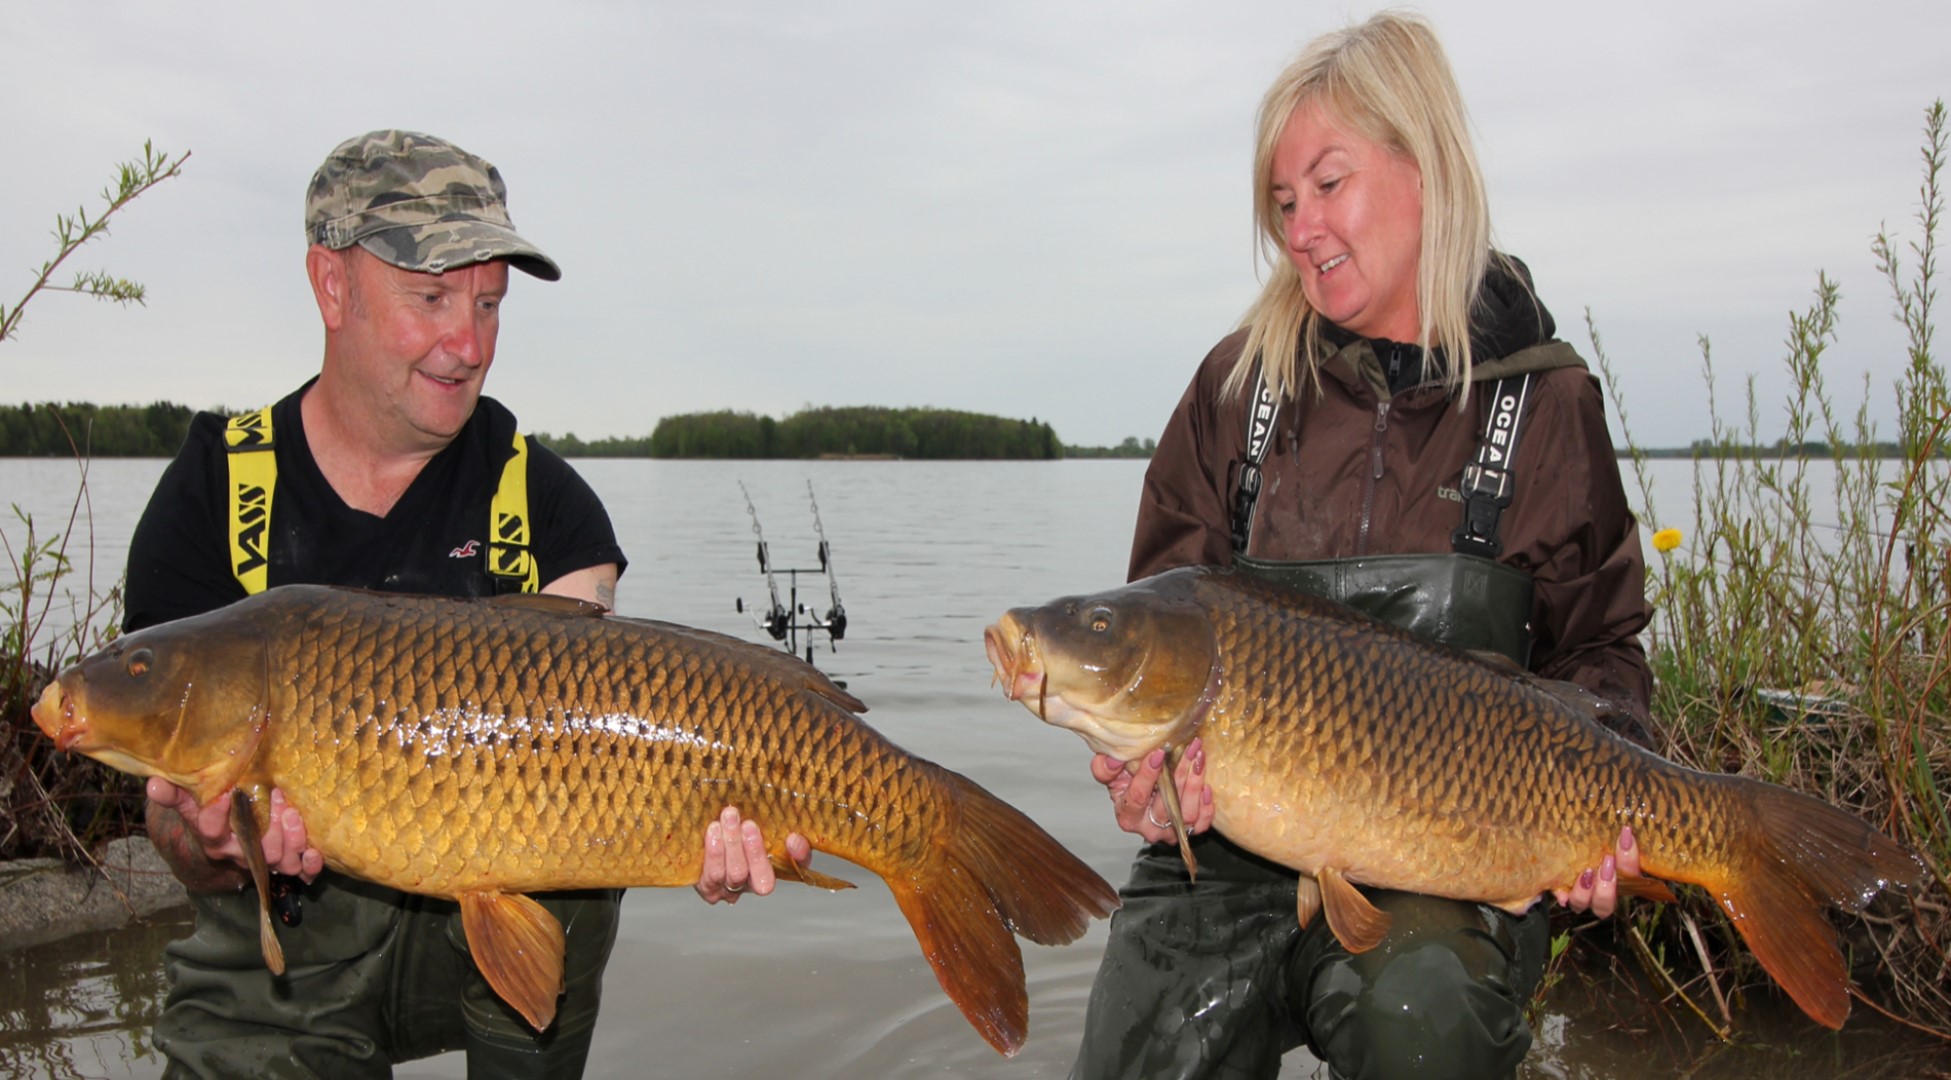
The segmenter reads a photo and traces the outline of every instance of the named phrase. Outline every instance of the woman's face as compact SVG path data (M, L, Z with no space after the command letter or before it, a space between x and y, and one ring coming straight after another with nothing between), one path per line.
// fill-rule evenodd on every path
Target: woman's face
M1272 164L1272 192L1280 209L1287 253L1300 277L1306 299L1325 319L1359 336L1409 342L1417 339L1420 322L1416 293L1422 225L1421 173L1412 162L1340 124L1316 102L1295 109L1277 143Z

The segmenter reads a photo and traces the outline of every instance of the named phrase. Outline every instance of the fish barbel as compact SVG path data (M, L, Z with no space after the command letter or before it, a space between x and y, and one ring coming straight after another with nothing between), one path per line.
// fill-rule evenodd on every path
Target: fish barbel
M269 790L280 787L330 868L401 890L458 900L471 953L491 985L539 1030L551 1023L562 981L562 930L529 892L605 887L690 885L701 876L704 830L728 804L763 826L780 876L835 889L849 883L798 867L782 850L788 832L884 878L946 992L989 1043L1012 1055L1027 1035L1027 997L1016 933L1041 944L1069 943L1117 905L1115 890L1024 815L962 776L905 753L856 717L866 707L815 669L782 652L676 624L604 616L597 607L549 595L470 601L286 585L210 613L132 633L61 673L32 710L38 726L59 745L139 776L163 776L205 803L234 791L233 816L264 900L266 875L253 833L267 822ZM268 964L280 971L281 953L267 913L260 922Z
M1849 1014L1847 967L1822 905L1861 910L1885 886L1916 887L1924 870L1913 854L1854 816L1813 798L1755 779L1687 770L1620 738L1595 721L1604 703L1586 692L1420 639L1339 605L1226 570L1185 567L1108 592L1011 610L985 633L986 649L1006 692L1049 723L1074 730L1096 751L1129 761L1202 738L1216 829L1246 849L1303 873L1298 904L1302 926L1323 908L1331 931L1352 952L1374 947L1389 922L1352 884L1480 901L1519 914L1612 851L1622 826L1632 827L1647 878L1701 885L1726 912L1756 958L1813 1020L1838 1029ZM1657 897L1671 895L1658 880L1622 880L1622 888ZM1160 785L1184 843L1172 783Z

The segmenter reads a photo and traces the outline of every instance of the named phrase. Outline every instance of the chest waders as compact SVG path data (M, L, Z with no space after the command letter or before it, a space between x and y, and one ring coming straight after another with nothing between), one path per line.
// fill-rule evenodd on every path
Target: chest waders
M544 893L535 898L560 921L566 934L564 991L553 1026L540 1036L494 994L471 961L455 903L391 890L328 871L309 886L281 876L280 917L295 928L284 932L287 974L272 977L260 955L255 892L194 895L196 931L166 950L170 992L156 1029L156 1043L169 1057L166 1077L390 1078L393 1063L465 1049L469 1078L578 1077L583 1071L600 1002L601 978L615 937L621 889ZM231 569L249 593L268 587L269 527L276 484L275 441L269 408L233 419L225 429ZM491 503L486 566L495 593L537 591L539 568L531 549L526 439L518 433Z
M1140 852L1087 1007L1086 1031L1072 1080L1243 1080L1276 1077L1282 1054L1305 1044L1342 1080L1407 1077L1495 1078L1512 1075L1532 1042L1524 1013L1550 952L1548 914L1542 903L1520 918L1484 905L1386 890L1361 890L1393 920L1388 939L1366 954L1348 954L1319 917L1302 930L1295 916L1296 873L1247 852L1210 830L1191 840L1201 873L1190 882L1175 845L1153 845ZM1515 489L1508 467L1521 433L1531 375L1518 375L1494 383L1477 454L1460 478L1464 507L1451 552L1300 561L1268 560L1245 555L1278 405L1259 377L1249 405L1248 441L1233 505L1234 564L1244 572L1337 601L1440 642L1528 662L1533 584L1529 575L1499 562L1498 520Z

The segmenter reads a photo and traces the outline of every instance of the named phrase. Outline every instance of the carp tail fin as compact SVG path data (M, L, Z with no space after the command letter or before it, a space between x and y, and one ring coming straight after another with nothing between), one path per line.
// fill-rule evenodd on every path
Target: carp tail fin
M935 855L888 877L888 882L941 986L985 1040L1006 1056L1014 1056L1027 1035L1028 1005L1021 952L1013 933L1042 944L1067 944L1083 934L1092 918L1108 916L1119 904L1115 889L1027 817L968 780L945 771L947 811L934 838Z
M286 969L281 946L275 932L271 912L272 902L269 869L264 857L261 839L254 812L254 801L250 793L242 789L234 789L230 806L230 822L246 860L259 900L260 945L268 969L275 975L282 975Z
M562 993L565 935L557 919L530 896L492 891L463 892L459 898L465 936L474 962L495 992L520 1013L538 1033L548 1028L555 1016L558 996Z
M1729 881L1708 884L1757 960L1813 1020L1838 1030L1850 1012L1848 971L1835 931L1820 908L1827 904L1858 912L1886 887L1911 888L1921 883L1922 866L1911 853L1853 815L1808 796L1770 785L1751 782L1742 785L1753 810L1754 833L1744 848L1746 863L1731 872Z

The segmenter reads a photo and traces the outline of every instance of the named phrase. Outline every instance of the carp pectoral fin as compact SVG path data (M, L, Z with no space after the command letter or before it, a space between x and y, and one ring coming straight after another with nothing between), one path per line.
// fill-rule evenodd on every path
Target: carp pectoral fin
M798 863L783 853L769 853L769 860L778 879L796 881L807 885L834 891L856 888L854 884L846 880L820 873Z
M1390 926L1391 916L1377 908L1365 897L1335 867L1322 867L1316 875L1328 923L1335 936L1350 953L1360 953L1372 949L1382 941Z
M1189 835L1180 806L1176 782L1176 767L1181 751L1176 748L1168 750L1165 772L1161 773L1157 789L1163 797L1168 814L1168 820L1176 837L1177 843L1188 872L1189 879L1196 880L1198 868L1196 859L1190 846Z
M1677 897L1665 882L1650 877L1621 875L1617 880L1618 893L1656 902L1669 903L1677 903Z
M1320 885L1313 877L1304 874L1298 879L1297 896L1297 911L1298 925L1305 929L1322 908L1322 893Z
M233 790L230 808L230 823L242 850L259 898L260 943L267 967L275 975L283 975L285 967L281 946L276 936L272 917L269 872L264 856L261 838L256 821L251 794L241 789Z
M476 966L499 996L520 1013L538 1033L548 1028L555 1016L557 999L563 991L564 933L557 919L530 896L489 891L462 893L459 898L465 935Z

